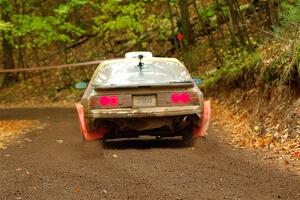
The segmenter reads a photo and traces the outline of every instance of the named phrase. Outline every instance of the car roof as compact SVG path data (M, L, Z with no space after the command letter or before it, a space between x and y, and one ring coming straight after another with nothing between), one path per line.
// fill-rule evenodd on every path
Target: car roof
M175 62L181 65L183 65L179 60L175 58L161 57L146 57L141 60L145 61L149 61L166 62ZM106 60L100 63L99 67L102 66L106 65L107 64L119 62L131 62L129 61L135 62L140 59L136 58L118 58L116 59L112 59Z

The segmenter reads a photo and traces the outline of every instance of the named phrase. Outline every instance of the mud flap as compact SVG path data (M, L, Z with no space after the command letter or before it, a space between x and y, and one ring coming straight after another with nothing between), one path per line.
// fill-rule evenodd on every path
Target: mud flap
M211 116L211 103L210 101L206 101L204 102L203 111L203 115L201 121L201 125L200 127L194 126L193 133L193 138L202 137L200 136L205 137L208 135L208 130L210 122Z
M89 131L86 125L84 114L84 112L83 107L81 103L75 103L79 120L79 124L80 126L81 132L86 140L88 141L95 140L103 138L104 134L108 133L109 130L105 128L100 128L99 130L95 131Z

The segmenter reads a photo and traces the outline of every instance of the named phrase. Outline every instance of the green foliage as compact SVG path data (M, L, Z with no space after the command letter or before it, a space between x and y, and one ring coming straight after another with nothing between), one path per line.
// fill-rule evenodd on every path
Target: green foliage
M78 36L84 33L84 31L72 24L62 21L58 18L52 16L44 17L37 16L31 15L14 15L12 19L12 23L14 24L14 28L12 30L12 37L22 37L27 38L26 42L21 46L29 48L36 46L48 45L56 41L68 42L72 41L71 37L65 33L74 34Z
M300 0L294 0L292 1L283 1L280 6L281 7L280 18L280 23L281 25L277 27L273 27L275 33L279 35L283 35L290 38L294 37L295 30L296 31L297 31L300 21ZM286 33L287 31L285 30L288 30L288 33Z
M203 18L209 17L213 17L216 13L214 12L216 12L214 7L212 6L208 6L204 7L198 8L198 10L200 14Z
M201 46L196 47L189 51L184 53L183 55L183 59L185 64L189 70L189 71L197 73L197 70L199 70L199 64L201 61L203 55L202 55L198 52L202 52L205 51L209 48L209 44L207 42L206 44L202 44Z
M12 11L12 4L7 0L0 0L0 6L1 12L0 13L8 13Z
M235 83L238 87L245 82L250 80L254 81L259 80L260 85L267 89L279 85L287 85L296 84L296 83L300 76L300 42L299 38L300 12L300 0L295 0L291 1L283 1L280 6L280 27L273 27L274 33L280 35L278 38L285 39L281 46L283 49L276 53L274 52L270 53L273 57L268 58L271 62L268 64L264 63L262 66L260 63L261 58L259 53L249 53L242 50L237 56L233 58L230 56L223 58L226 62L225 66L219 70L215 70L211 71L204 76L205 80L203 86L205 88L210 87L218 83L227 84ZM277 46L270 48L281 48L278 44ZM248 8L246 7L241 6L241 10ZM224 13L228 13L228 11L223 10ZM269 46L273 44L265 44Z
M142 25L141 23L142 19L142 15L145 13L144 4L143 2L138 2L136 3L132 2L125 4L119 0L108 0L107 3L99 5L95 3L91 4L102 14L94 18L95 26L94 24L94 29L99 32L114 31L112 32L119 31L127 31L142 32Z
M268 65L263 67L261 71L261 76L264 83L267 88L269 88L275 85L291 85L297 82L297 80L299 77L300 73L299 69L300 47L299 45L291 44L290 48L288 50L284 50L279 54L281 55L274 56L273 61Z
M281 37L286 39L285 44L290 46L287 50L283 50L281 54L274 57L269 65L263 68L261 76L264 83L268 88L272 87L273 85L284 84L290 85L296 82L300 75L300 68L299 64L300 52L299 30L300 20L300 0L295 0L291 1L283 1L280 5L281 10L280 15L280 27L273 27L275 34L280 35Z
M59 5L58 8L54 9L54 11L57 15L65 18L66 17L70 14L73 8L77 8L82 6L88 3L88 0L72 0L68 2L69 3Z
M291 24L298 23L300 22L300 0L294 0L293 3L288 2L284 2L281 4L282 10L281 15L282 23L283 25L287 25Z
M11 20L10 22L0 23L0 29L9 29L10 33L5 35L5 38L18 48L30 48L39 46L48 45L58 41L63 42L71 42L73 37L82 35L85 31L73 24L69 22L67 22L67 18L73 8L84 5L88 1L82 0L73 0L66 4L59 5L57 9L54 10L55 15L44 16L40 16L38 12L36 11L29 14L14 14L11 8L13 7L12 3L4 0L1 0L0 4L2 7L5 6L5 12L9 12ZM23 38L23 44L14 44L15 38ZM30 6L30 2L26 2L26 6Z
M225 66L218 70L216 69L210 71L203 77L204 81L202 87L206 89L220 83L224 85L229 85L233 83L243 84L244 83L248 83L253 84L254 78L253 80L254 75L259 73L259 71L258 67L261 62L261 56L259 52L250 53L246 51L242 51L234 58L233 59L231 55L227 55L227 59L225 58L226 63Z
M8 31L12 29L13 27L11 23L9 22L5 22L1 20L0 21L0 31Z
M37 2L30 0L25 2L17 1L0 0L1 13L8 13L11 19L9 22L0 22L0 30L10 30L9 34L5 34L5 38L10 41L15 48L30 48L53 44L56 42L67 43L71 42L76 38L81 36L86 33L100 35L101 39L121 34L120 38L125 37L130 38L132 44L138 43L143 44L142 38L150 37L150 31L157 31L159 39L168 39L171 34L171 26L169 20L165 17L160 17L150 13L146 13L146 5L154 2L151 0L139 0L135 1L109 0L104 1L88 0L71 0L59 5L48 2ZM77 16L81 13L80 10L83 7L88 10L84 14L90 16ZM42 7L45 5L51 5L52 7ZM24 8L21 13L20 7ZM79 21L75 19L73 18L79 18ZM22 40L22 44L18 43Z

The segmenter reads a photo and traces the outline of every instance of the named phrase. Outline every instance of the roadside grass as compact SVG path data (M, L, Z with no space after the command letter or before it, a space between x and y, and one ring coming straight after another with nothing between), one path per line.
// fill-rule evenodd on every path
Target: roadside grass
M242 51L236 55L226 55L225 66L218 69L213 69L199 76L204 80L201 86L202 89L207 90L219 84L226 85L226 86L234 84L237 88L249 84L253 84L255 80L254 79L255 75L259 72L259 66L261 62L261 54L257 51L249 53L246 51Z
M198 75L203 81L201 88L206 91L216 86L222 86L237 88L248 88L255 86L267 91L277 87L288 86L292 88L299 87L300 69L300 42L294 41L286 42L274 40L265 43L252 52L250 51L242 50L236 54L227 54L224 58L225 62L224 66L219 69L215 68L210 70L203 74Z

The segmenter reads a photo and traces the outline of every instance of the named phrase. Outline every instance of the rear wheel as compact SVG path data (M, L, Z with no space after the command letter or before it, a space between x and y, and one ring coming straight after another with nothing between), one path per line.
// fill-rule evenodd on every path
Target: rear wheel
M106 139L102 138L100 141L100 142L103 148L104 146L104 149L107 145L107 143Z
M182 138L183 145L187 147L190 147L194 146L196 140L197 139L193 138L193 125L190 125L190 127L186 128L184 131Z

